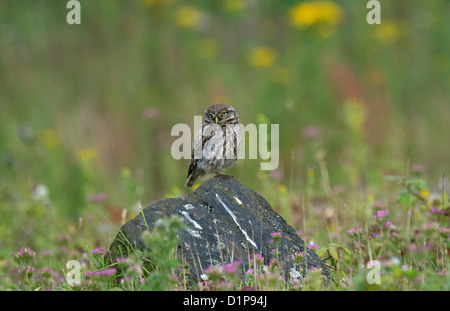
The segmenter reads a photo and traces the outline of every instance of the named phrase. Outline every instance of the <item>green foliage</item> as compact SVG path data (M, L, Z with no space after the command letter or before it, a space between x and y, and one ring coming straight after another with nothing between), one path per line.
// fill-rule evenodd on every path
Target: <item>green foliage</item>
M154 227L151 232L145 232L143 235L143 239L150 250L146 252L147 258L151 258L152 264L155 268L150 274L146 281L149 290L168 290L174 287L173 282L170 277L174 272L178 265L178 261L175 256L176 248L179 243L178 233L184 229L185 229L185 225L181 217L174 215L167 219L158 219L156 222Z

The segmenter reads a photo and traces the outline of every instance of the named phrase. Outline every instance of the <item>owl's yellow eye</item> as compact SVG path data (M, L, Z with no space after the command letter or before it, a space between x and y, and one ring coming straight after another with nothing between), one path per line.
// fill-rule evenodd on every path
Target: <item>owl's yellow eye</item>
M213 117L213 114L210 113L209 116L212 120Z
M220 115L224 116L228 115L228 112L224 112Z

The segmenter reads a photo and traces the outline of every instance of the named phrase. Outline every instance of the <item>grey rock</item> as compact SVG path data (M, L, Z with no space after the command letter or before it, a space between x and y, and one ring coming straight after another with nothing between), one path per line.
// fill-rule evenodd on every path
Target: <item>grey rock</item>
M259 194L245 185L230 177L216 176L203 183L186 197L170 198L160 200L142 210L143 212L123 225L110 247L110 258L115 262L115 258L127 255L127 245L132 244L137 250L144 250L146 246L140 237L147 227L151 230L158 219L176 214L184 218L188 228L180 233L180 244L177 251L177 258L184 259L189 263L193 283L199 281L202 270L212 265L217 265L229 263L233 260L239 260L244 268L249 267L249 260L256 253L263 255L266 266L272 257L271 232L281 232L282 236L279 248L281 264L287 278L292 268L300 272L300 267L294 260L293 255L297 252L305 252L305 244L292 227L288 225L282 217L274 211L268 202ZM308 249L303 264L303 275L310 267L322 268L322 274L331 279L330 273L326 266L314 251Z

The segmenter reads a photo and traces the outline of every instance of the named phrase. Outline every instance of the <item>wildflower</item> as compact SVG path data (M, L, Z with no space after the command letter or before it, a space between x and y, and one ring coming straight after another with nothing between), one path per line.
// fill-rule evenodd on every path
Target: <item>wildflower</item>
M102 248L98 248L91 251L91 254L96 255L98 254L103 255L103 254L105 250L105 249L101 247Z
M260 264L262 264L264 260L264 256L263 258L260 254L255 254L253 258L253 262Z
M420 191L420 195L422 198L426 198L430 196L431 192L427 189L423 189Z
M35 257L36 253L30 248L26 247L22 247L19 252L15 253L12 253L12 257L14 257L15 261L20 264L27 264L31 262Z
M246 272L246 275L254 275L255 273L253 269L249 268Z
M272 269L276 267L280 267L281 266L277 259L273 258L269 261L269 269Z
M394 22L390 21L382 21L384 22L379 25L376 26L378 27L373 28L374 32L374 36L380 41L385 44L391 44L398 40L401 34L401 30L398 24Z
M160 112L158 108L154 107L148 107L147 110L146 108L142 114L142 117L146 120L154 119L158 117L160 114Z
M305 28L310 26L323 24L328 25L336 25L340 23L343 15L342 10L338 5L331 1L306 1L308 2L303 2L289 9L288 13L291 25L298 28Z
M445 228L441 227L438 227L437 230L442 233L447 234L449 234L450 232L450 228L448 227L443 227Z
M281 184L278 186L278 190L282 193L286 193L287 191L287 186L283 184Z
M128 258L122 258L120 257L116 259L116 262L119 263L127 263L128 262Z
M306 246L310 249L315 250L319 248L319 246L317 244L316 245L312 239L308 244L308 246Z
M228 264L224 264L222 267L224 272L228 274L236 274L238 270L238 268L241 263L240 261L233 261L232 263Z
M406 265L402 265L402 270L407 271L405 270L410 270L412 267L412 265L410 265L404 264Z
M444 215L445 213L446 212L438 208L432 207L431 206L430 212L434 214Z
M127 167L122 167L121 171L122 177L126 177L130 176L130 169Z
M92 147L88 148L81 149L77 152L77 156L80 161L82 162L86 162L93 158L95 158L97 155L97 150L95 147Z
M89 271L85 273L87 276L94 277L110 277L116 274L117 270L114 268L108 268L108 269L93 271Z
M100 192L98 195L90 194L88 194L87 199L88 201L100 203L101 202L103 202L106 197L106 194L104 192Z
M141 285L145 285L146 283L145 279L144 278L140 278L139 282Z
M200 275L200 278L204 281L205 281L209 280L209 276L208 275L203 273L203 274Z
M283 173L279 170L273 170L271 173L271 177L275 179L280 180L283 178Z
M387 210L377 210L377 214L372 217L375 219L382 219L387 217L387 214L390 212Z
M49 195L49 190L47 186L43 185L37 185L34 189L32 193L33 200L40 201L45 204L50 202Z
M59 234L59 236L57 238L57 242L61 244L66 244L71 241L71 237L69 235L65 234Z
M312 138L317 138L321 135L321 131L318 127L312 126L307 126L302 132L302 136L307 139Z
M17 270L17 274L23 278L23 279L27 279L31 278L33 273L34 273L34 269L32 266L28 265L26 266L20 266Z
M411 173L425 173L426 171L426 167L424 165L418 164L415 164L411 165Z
M246 2L243 0L225 0L223 6L224 6L224 10L228 12L232 12L239 11L245 8Z
M297 279L301 277L301 276L300 272L296 270L293 268L291 268L290 273L291 278L293 279Z
M53 269L45 268L47 269L43 269L39 270L39 274L35 279L35 281L39 284L41 288L44 288L44 290L51 290L54 283L54 280L58 278L58 273L52 270Z
M261 46L251 50L249 56L249 61L252 66L257 67L271 67L277 57L277 53L273 48L266 46Z
M84 280L80 283L73 283L71 286L72 290L77 291L93 290L97 290L98 289L98 285L91 280L89 279L85 280Z
M221 279L222 279L223 268L222 267L214 266L215 265L211 266L204 271L208 278L210 280L213 282L217 282Z
M362 228L356 228L358 229L348 230L347 233L351 235L353 234L356 234L362 232Z
M55 130L51 129L47 129L42 132L40 136L40 139L43 145L47 148L52 148L59 145L60 144L60 140L59 136Z
M305 256L305 253L303 252L299 252L297 251L294 255L294 259L297 263L301 263L303 260Z
M185 28L193 28L199 24L201 19L201 14L195 9L189 6L181 6L176 12L175 18L178 25Z
M43 269L39 270L39 274L38 278L44 278L46 279L54 277L58 277L58 274L54 271L52 269L46 268L47 269Z

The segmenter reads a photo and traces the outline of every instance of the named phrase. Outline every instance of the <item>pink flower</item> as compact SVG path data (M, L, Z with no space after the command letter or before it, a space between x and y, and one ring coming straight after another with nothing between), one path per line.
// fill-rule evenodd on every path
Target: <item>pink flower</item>
M271 173L271 177L275 179L280 180L283 178L283 173L279 170L273 170Z
M95 202L99 202L97 203L103 202L106 197L106 194L103 192L102 192L97 195L91 194L90 193L87 197L87 200L90 201Z
M319 137L321 133L320 129L314 126L307 126L302 132L302 136L305 138L315 138Z
M225 272L229 274L233 274L237 273L238 269L238 267L241 263L240 261L236 260L229 264L224 264L222 267Z
M160 115L160 112L158 108L152 107L148 107L150 108L145 109L143 113L142 112L142 117L146 120L148 120L156 118Z
M381 219L387 217L387 214L390 212L387 210L377 210L377 214L372 217L375 219Z
M264 257L263 257L259 254L255 254L253 260L254 262L262 264L260 263L263 263L264 259Z
M87 276L96 277L100 277L102 276L109 277L115 274L118 271L114 268L110 268L108 269L101 270L95 271L89 271L85 273Z
M104 248L98 248L93 250L92 249L91 254L95 255L99 254L103 255L104 251L105 251Z

